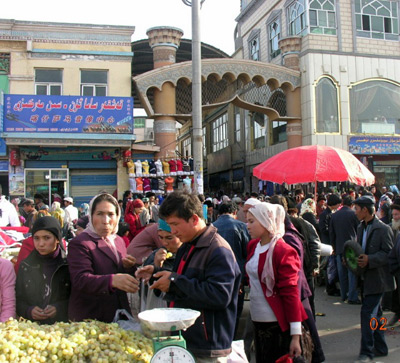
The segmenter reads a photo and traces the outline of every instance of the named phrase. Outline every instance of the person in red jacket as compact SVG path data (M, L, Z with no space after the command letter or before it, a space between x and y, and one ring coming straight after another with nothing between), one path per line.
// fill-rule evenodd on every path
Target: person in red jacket
M254 338L257 363L275 362L279 358L288 353L292 357L300 356L302 352L300 344L301 328L301 322L308 318L302 305L297 285L298 281L298 274L301 267L301 262L295 249L285 243L282 237L285 232L284 222L285 212L282 206L268 203L261 203L251 207L247 213L248 231L254 240L249 243L246 270L249 277L250 287L250 312L254 327Z
M124 221L129 224L130 235L128 237L130 241L145 228L140 221L140 215L144 208L144 204L141 199L134 199L136 200L129 201L126 207Z

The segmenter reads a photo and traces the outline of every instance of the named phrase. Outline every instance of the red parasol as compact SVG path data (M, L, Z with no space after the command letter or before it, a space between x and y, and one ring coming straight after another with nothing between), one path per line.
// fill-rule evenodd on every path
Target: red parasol
M310 146L303 146L286 150L268 159L253 169L253 173L257 178L281 184L285 183L290 184L296 184L313 182L334 181L338 182L343 181L347 181L359 185L370 185L375 183L375 176L352 154L344 150L328 146L312 145Z

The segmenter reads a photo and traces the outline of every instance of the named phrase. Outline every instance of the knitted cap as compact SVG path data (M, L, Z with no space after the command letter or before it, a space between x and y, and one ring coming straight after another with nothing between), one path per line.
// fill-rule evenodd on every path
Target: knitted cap
M136 199L134 200L132 206L133 204L133 208L139 208L144 207L144 204L142 200L138 198L139 199Z
M45 230L51 232L60 242L62 239L62 234L60 224L54 217L48 216L44 216L44 217L37 219L32 228L32 237L37 232L41 230Z
M171 228L169 224L165 221L163 219L159 219L158 224L158 230L162 230L164 231L171 232Z

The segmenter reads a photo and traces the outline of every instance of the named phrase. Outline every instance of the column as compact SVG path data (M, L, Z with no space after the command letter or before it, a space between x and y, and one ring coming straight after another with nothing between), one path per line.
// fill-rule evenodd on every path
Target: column
M160 151L156 157L174 157L176 146L176 120L174 116L176 112L175 85L168 82L163 85L161 90L155 89L154 94L154 111L156 115L154 122L154 134L155 144L160 147ZM149 43L153 51L153 59L154 69L173 64L176 62L176 51L180 44L180 40L183 35L183 31L177 28L169 27L156 27L148 29L147 34L149 39Z

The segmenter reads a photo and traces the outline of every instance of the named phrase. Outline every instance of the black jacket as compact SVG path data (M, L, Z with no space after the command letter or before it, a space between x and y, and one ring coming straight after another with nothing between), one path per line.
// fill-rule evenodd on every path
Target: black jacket
M32 318L30 314L33 307L38 306L45 309L44 303L45 285L42 270L42 265L43 261L38 253L35 248L26 259L22 261L18 273L16 283L16 308L18 316L28 319ZM68 321L68 303L71 287L70 276L65 252L61 249L57 259L57 267L51 278L50 294L49 305L55 306L57 310L57 315L53 318L36 322L43 324L52 324L57 321Z
M357 236L357 229L359 222L354 211L350 207L344 206L335 213L332 214L329 229L330 242L336 254L343 254L345 242L349 240L356 240Z

